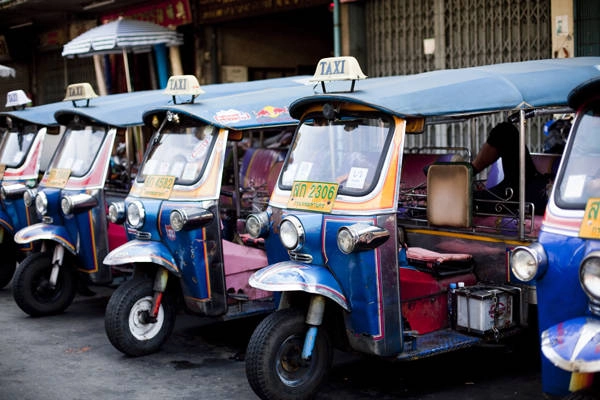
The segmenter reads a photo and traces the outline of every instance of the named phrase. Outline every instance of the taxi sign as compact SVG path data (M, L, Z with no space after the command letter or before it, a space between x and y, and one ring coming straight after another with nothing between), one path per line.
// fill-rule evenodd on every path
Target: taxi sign
M191 96L191 104L198 95L205 93L200 87L200 85L197 79L194 75L176 75L169 78L165 92L167 94L172 96L175 104L175 96L180 96L184 95Z
M67 85L66 93L64 101L73 101L73 103L78 100L87 100L89 105L89 99L98 97L92 87L90 83L79 83L75 84Z
M330 212L333 208L334 202L337 195L339 184L335 183L300 181L295 181L292 187L291 194L286 207L294 209L321 212Z
M321 59L318 64L314 76L310 81L313 82L331 81L338 80L354 80L365 79L367 76L362 71L356 58L349 56L345 56L343 57L332 57Z
M24 106L31 103L31 99L27 97L26 93L22 90L15 90L7 92L7 98L6 107L15 107Z
M150 175L146 175L142 192L142 197L161 199L168 199L170 195L175 182L176 176Z
M583 219L580 227L579 236L583 238L596 239L600 239L600 198L589 198L585 210Z
M351 92L354 90L355 80L365 79L367 76L362 71L356 58L349 56L344 56L342 57L334 57L324 58L319 61L314 76L308 81L315 82L321 82L322 87L324 94L326 91L325 82L336 81L352 81Z

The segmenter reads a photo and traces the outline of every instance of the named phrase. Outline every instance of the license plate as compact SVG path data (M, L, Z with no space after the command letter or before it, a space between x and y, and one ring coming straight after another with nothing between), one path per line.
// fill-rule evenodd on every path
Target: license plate
M49 171L46 186L50 187L59 188L64 188L69 179L71 171L69 168L54 168Z
M148 175L145 179L142 192L142 196L148 198L169 199L176 177L172 176Z
M323 212L330 212L333 208L334 202L337 195L339 184L335 183L314 182L302 181L295 181L292 186L291 195L287 205L289 208L312 211Z
M600 239L600 198L589 198L585 210L584 217L580 227L579 236L583 238L596 239Z

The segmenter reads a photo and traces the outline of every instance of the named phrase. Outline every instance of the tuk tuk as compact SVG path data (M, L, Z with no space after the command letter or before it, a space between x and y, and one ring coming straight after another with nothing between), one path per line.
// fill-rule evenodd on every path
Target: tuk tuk
M1 189L0 196L2 203L0 210L0 252L3 256L0 262L0 288L4 288L11 281L18 262L24 259L33 248L31 244L16 245L13 239L15 232L37 221L34 209L25 206L23 202L23 194L29 188L34 188L40 180L40 172L44 170L46 166L41 164L53 147L44 144L47 139L46 134L52 134L58 138L60 130L53 116L54 111L63 105L58 103L26 108L23 106L31 101L22 90L8 92L6 106L13 110L0 112L0 126L6 129L0 143L0 171Z
M19 263L13 279L13 296L18 306L30 316L45 316L62 312L69 306L77 292L91 296L89 284L103 285L119 282L113 278L113 271L103 266L102 261L109 249L127 241L123 227L110 225L106 218L106 199L126 195L130 179L123 177L135 170L135 155L143 151L144 142L142 132L126 128L141 124L142 110L154 102L164 101L158 90L97 97L89 83L68 85L63 105L54 112L53 118L66 129L38 186L27 189L23 195L25 207L34 209L40 222L23 228L15 233L14 241L21 245L35 246L35 250ZM119 280L125 279L128 271L117 271ZM128 159L123 163L115 161L118 156ZM118 151L121 143L124 151ZM110 168L118 170L114 175Z
M600 342L600 221L598 212L600 204L600 171L599 167L600 147L599 129L600 125L600 79L596 78L577 87L569 94L569 106L577 112L537 241L527 246L517 247L511 255L511 267L514 275L525 281L533 282L537 290L539 331L541 335L542 365L541 374L543 391L548 394L571 399L598 399L600 395L600 356L598 351Z
M533 203L525 201L525 119L539 113L565 111L568 91L581 82L599 75L599 58L530 61L424 73L415 75L366 79L353 57L322 59L312 80L321 84L322 93L297 99L290 106L290 115L300 121L266 211L248 216L246 229L254 237L264 239L270 265L250 275L249 284L256 289L281 293L278 310L261 321L250 339L246 355L246 373L253 391L263 399L300 399L313 397L324 380L331 365L334 348L397 360L408 361L491 342L496 344L527 330L529 305L535 303L535 288L511 277L507 260L511 249L536 240L540 218ZM443 154L408 153L409 136L433 134L444 127L473 127L492 112L519 121L520 192L484 199L486 183L474 179L469 151L462 155L453 147Z
M176 104L150 109L144 114L144 122L155 129L138 174L125 201L111 204L108 211L112 222L125 224L129 241L104 257L105 266L133 268L133 278L117 288L111 296L106 309L105 328L110 342L120 351L131 356L141 356L157 351L168 338L173 328L178 310L220 321L256 315L274 310L272 294L251 288L247 283L249 274L268 264L262 241L245 240L243 218L252 211L264 209L287 150L286 133L298 122L289 116L287 105L294 97L312 93L311 86L305 84L309 77L295 77L285 81L268 79L259 82L262 89L246 91L240 83L241 92L211 98L191 89L198 84L186 84L187 90L168 85L167 94L180 99Z

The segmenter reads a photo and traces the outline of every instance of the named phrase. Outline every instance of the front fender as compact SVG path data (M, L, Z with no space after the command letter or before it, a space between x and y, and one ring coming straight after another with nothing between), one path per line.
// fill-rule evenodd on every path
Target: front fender
M559 323L542 332L541 339L541 346L543 354L557 367L567 371L585 373L592 373L600 371L600 355L597 350L600 346L600 320L589 317L582 317Z
M170 272L174 274L178 277L181 277L181 273L174 258L168 248L160 242L154 241L131 240L110 252L104 259L103 263L107 265L120 265L132 263L151 263L159 265L165 268Z
M57 242L74 255L77 255L76 245L69 239L69 235L64 226L46 224L44 223L37 223L17 231L14 237L14 241L19 244L25 244L40 240L51 240Z
M294 291L302 291L321 295L332 300L338 304L346 311L350 311L350 307L344 294L339 284L328 270L322 266L298 263L291 261L283 261L261 269L253 274L249 279L249 284L253 287L264 290L273 292Z

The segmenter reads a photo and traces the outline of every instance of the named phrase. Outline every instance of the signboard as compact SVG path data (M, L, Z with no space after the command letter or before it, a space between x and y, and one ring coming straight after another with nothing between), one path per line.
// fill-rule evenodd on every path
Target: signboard
M142 192L142 197L162 199L168 199L170 195L175 182L176 177L172 176L149 175L145 177L144 184Z
M174 27L192 23L192 15L189 0L166 0L155 3L151 3L143 6L132 8L116 13L104 15L101 19L103 24L117 19L121 16L154 23L166 27Z
M600 239L600 198L589 198L585 210L583 219L580 227L579 236L583 238L596 239Z
M339 184L335 183L300 181L295 181L292 186L291 195L287 205L290 208L302 210L330 213L333 208L334 202L337 195Z

